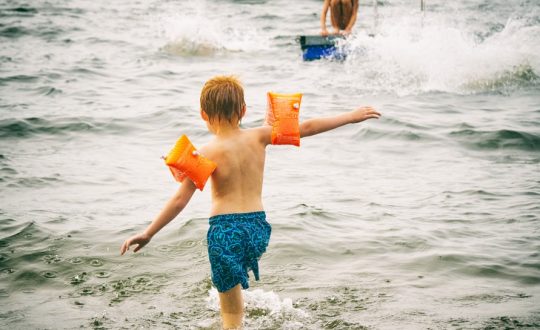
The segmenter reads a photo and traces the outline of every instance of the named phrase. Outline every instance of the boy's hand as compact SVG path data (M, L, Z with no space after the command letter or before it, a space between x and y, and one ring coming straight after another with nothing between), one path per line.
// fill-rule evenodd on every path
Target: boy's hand
M125 241L122 245L120 251L122 256L126 251L128 251L130 246L133 245L137 244L137 246L134 250L133 252L137 252L138 251L142 248L150 241L152 237L144 233L140 233L138 234L133 236Z
M365 106L367 107L363 107L357 108L357 109L350 112L351 118L351 123L356 123L361 122L365 120L375 118L373 119L377 119L382 115L370 106Z

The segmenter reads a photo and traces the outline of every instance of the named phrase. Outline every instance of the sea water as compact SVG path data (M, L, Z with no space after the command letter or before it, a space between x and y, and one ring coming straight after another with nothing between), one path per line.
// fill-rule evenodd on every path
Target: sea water
M537 0L427 1L423 13L417 1L379 0L375 11L372 1L361 1L356 28L347 42L347 60L303 62L297 36L318 33L322 1L250 0L191 1L63 0L33 1L5 0L0 5L0 329L143 329L219 329L218 293L212 287L205 240L210 201L209 187L194 196L187 209L162 231L139 254L118 255L123 240L146 227L178 187L161 160L182 133L200 147L211 138L199 116L199 93L204 82L216 74L236 74L244 83L248 111L242 126L251 127L263 124L267 92L302 92L301 119L335 114L371 104L384 116L303 140L301 147L281 146L269 147L265 174L264 203L273 231L269 249L260 262L261 280L245 292L247 329L540 329L540 5Z

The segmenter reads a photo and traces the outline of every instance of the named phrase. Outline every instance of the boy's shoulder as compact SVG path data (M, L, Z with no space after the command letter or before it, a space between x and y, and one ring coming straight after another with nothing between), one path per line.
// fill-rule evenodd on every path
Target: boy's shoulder
M265 146L271 143L271 138L272 126L266 125L245 129L243 131L253 136L253 138L258 140L259 142Z
M241 134L238 138L243 141L247 140L260 143L265 148L271 141L271 135L272 127L265 125L264 126L242 129L241 130ZM217 153L219 153L224 146L224 144L231 143L231 141L225 142L217 138L215 138L210 141L198 149L204 155L210 158Z

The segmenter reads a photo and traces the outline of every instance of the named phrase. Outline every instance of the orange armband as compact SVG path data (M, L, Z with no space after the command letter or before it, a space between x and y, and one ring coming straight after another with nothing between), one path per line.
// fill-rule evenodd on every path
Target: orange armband
M169 168L176 181L181 182L187 177L191 179L197 188L202 191L208 179L218 165L198 153L186 135L182 135L177 141L174 147L165 158L165 163Z
M291 94L281 94L268 92L267 96L268 102L268 107L266 117L266 123L272 126L271 141L272 144L289 144L299 146L300 144L299 117L299 112L302 95L301 93Z

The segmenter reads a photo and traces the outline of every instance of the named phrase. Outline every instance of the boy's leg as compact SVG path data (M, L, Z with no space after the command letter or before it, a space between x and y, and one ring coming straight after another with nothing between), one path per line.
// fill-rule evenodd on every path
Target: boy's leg
M338 28L340 30L345 30L352 16L353 6L351 0L331 0L331 21L334 28Z
M233 288L225 292L219 292L223 329L242 329L244 307L241 287L240 283Z

